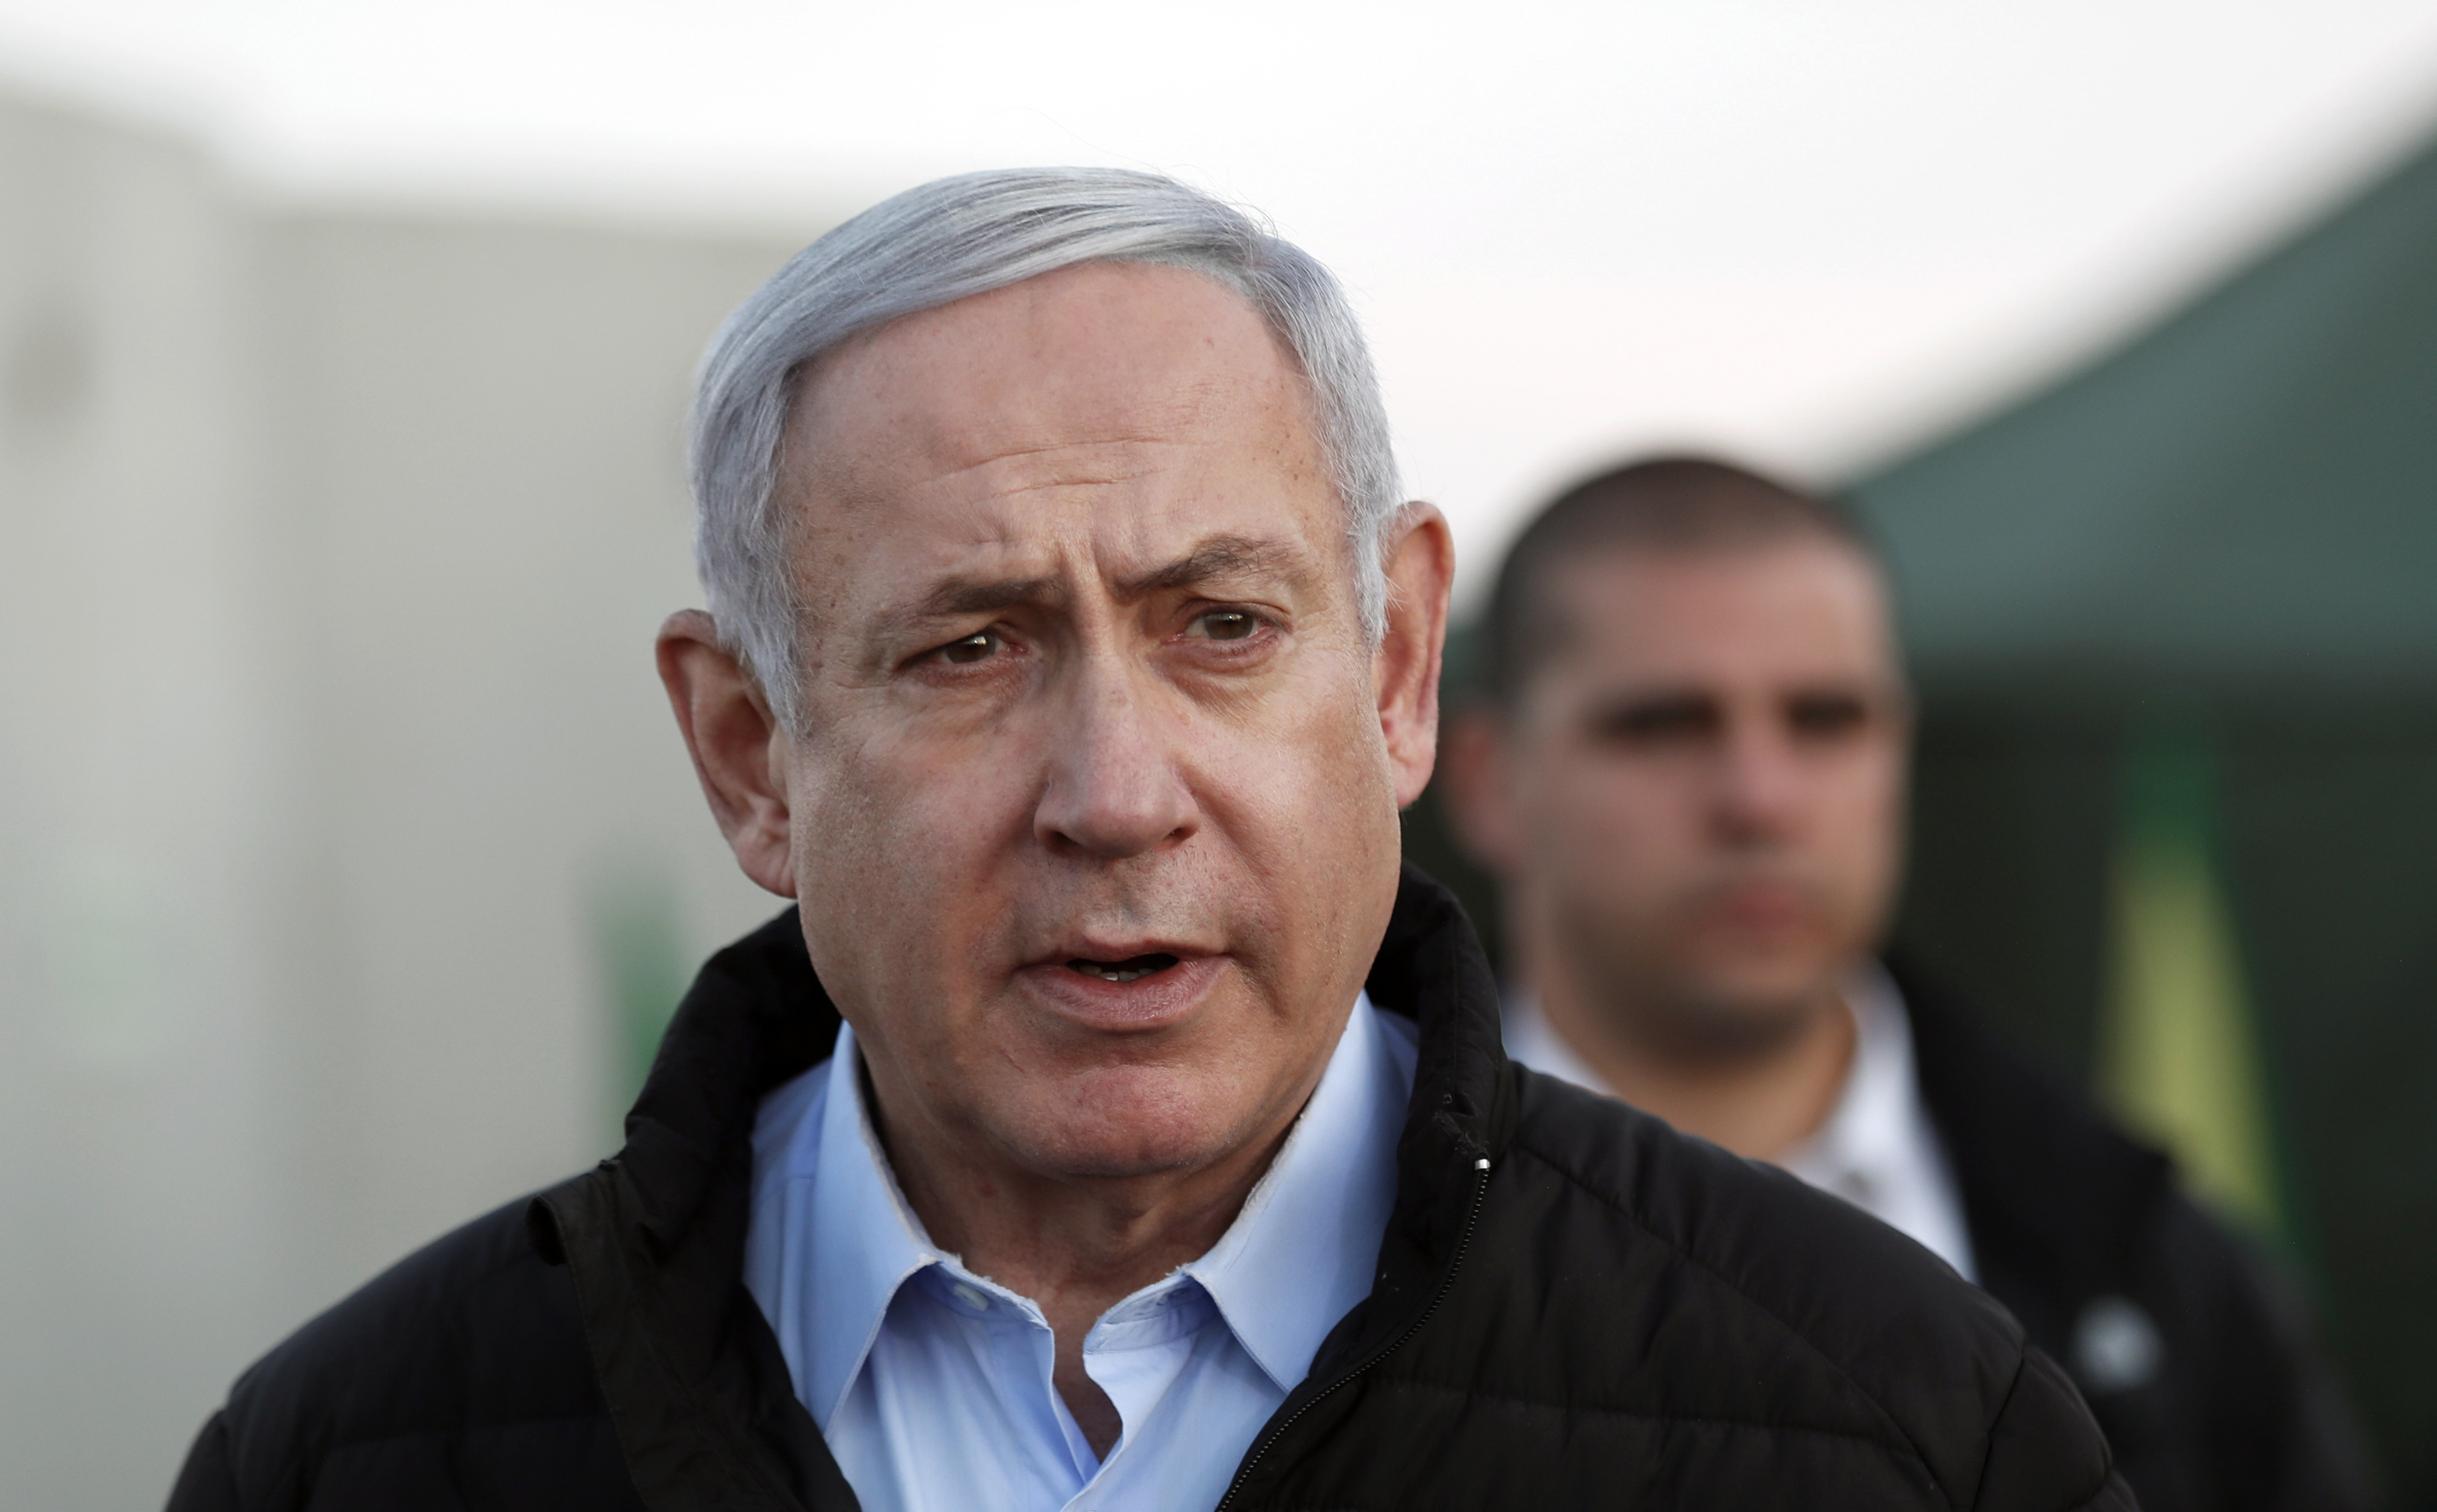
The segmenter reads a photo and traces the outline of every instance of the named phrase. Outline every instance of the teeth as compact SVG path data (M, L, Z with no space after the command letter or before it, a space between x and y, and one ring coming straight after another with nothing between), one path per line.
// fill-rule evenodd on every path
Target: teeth
M1150 974L1148 970L1137 968L1121 968L1106 966L1097 963L1078 961L1075 966L1078 970L1104 980L1118 983L1131 982Z

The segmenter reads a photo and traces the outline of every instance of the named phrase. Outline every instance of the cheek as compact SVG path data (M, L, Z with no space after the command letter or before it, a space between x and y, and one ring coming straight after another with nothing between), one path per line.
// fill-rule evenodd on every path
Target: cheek
M1375 713L1362 699L1338 687L1305 689L1290 712L1272 705L1261 720L1201 719L1187 733L1185 761L1203 831L1186 849L1183 860L1235 895L1225 904L1263 943L1253 948L1287 976L1327 969L1344 937L1393 902L1401 841L1391 775ZM1295 985L1282 980L1271 989L1287 1000L1299 996Z
M1874 755L1855 762L1823 796L1822 812L1828 822L1820 830L1832 849L1835 874L1855 893L1851 901L1858 907L1871 907L1891 884L1902 861L1905 794L1901 762Z
M1661 763L1624 760L1591 751L1566 754L1532 775L1524 792L1533 841L1544 853L1568 857L1569 870L1587 876L1611 878L1611 887L1697 848L1699 807L1680 775Z
M1900 833L1905 796L1903 765L1893 753L1870 751L1860 754L1839 788L1838 804L1855 818L1855 825L1884 843Z
M823 912L862 919L920 909L938 919L939 910L969 903L993 857L1005 853L1008 835L1026 829L1037 785L1012 749L991 761L978 761L888 731L866 734L840 729L798 757L792 776L798 884L806 900L818 899Z
M1295 718L1197 730L1190 741L1201 808L1230 847L1243 851L1258 870L1285 864L1302 877L1359 868L1376 852L1379 836L1395 831L1394 796L1376 719L1362 707L1341 697L1311 701Z

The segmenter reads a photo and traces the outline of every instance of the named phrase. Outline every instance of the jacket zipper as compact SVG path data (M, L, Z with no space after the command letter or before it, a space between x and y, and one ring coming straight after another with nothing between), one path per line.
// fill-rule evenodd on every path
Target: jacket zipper
M1228 1512L1241 1487L1268 1451L1299 1420L1315 1406L1376 1365L1407 1343L1426 1326L1449 1291L1464 1258L1484 1201L1491 1162L1484 1156L1474 1160L1475 1184L1466 1220L1452 1257L1428 1305L1396 1338L1306 1400L1300 1407L1262 1436L1238 1469L1214 1512Z

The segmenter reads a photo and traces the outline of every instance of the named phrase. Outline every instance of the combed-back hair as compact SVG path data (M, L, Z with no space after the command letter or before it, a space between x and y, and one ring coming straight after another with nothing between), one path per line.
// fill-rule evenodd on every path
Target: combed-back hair
M803 714L798 651L801 607L792 563L793 519L774 495L787 419L799 376L825 353L890 321L1090 261L1166 264L1205 274L1247 298L1296 360L1312 395L1322 447L1341 500L1360 624L1374 642L1383 633L1387 592L1381 544L1400 512L1399 482L1384 409L1366 344L1341 286L1322 264L1242 211L1163 175L1108 168L1034 168L978 172L940 179L897 195L825 234L795 257L722 325L702 362L691 429L690 467L695 502L697 569L721 642L746 665L782 726L800 733Z
M1875 561L1875 551L1851 513L1841 504L1736 465L1700 456L1668 456L1613 468L1575 484L1548 504L1513 542L1495 582L1485 621L1479 691L1494 703L1509 703L1561 640L1567 627L1547 581L1557 565L1588 555L1623 551L1695 552L1769 543L1786 536L1814 536L1842 544Z

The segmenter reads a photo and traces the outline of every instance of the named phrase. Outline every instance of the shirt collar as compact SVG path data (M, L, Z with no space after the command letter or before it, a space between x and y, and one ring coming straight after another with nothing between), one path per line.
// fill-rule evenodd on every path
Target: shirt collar
M1893 983L1874 960L1857 973L1842 996L1856 1024L1856 1041L1845 1082L1827 1120L1805 1141L1780 1156L1776 1163L1822 1187L1850 1195L1887 1191L1905 1179L1906 1165L1915 1157L1917 1091L1909 1024Z
M1852 1197L1905 1181L1916 1149L1920 1121L1909 1024L1897 988L1875 959L1857 971L1842 997L1857 1027L1853 1056L1828 1118L1812 1135L1773 1161L1815 1186ZM1528 988L1511 993L1504 1005L1504 1031L1510 1058L1539 1071L1611 1097L1616 1091L1551 1027Z
M1413 1084L1417 1034L1410 1021L1379 1013L1365 995L1359 997L1318 1085L1269 1169L1249 1195L1236 1220L1209 1253L1181 1268L1210 1294L1237 1340L1281 1391L1290 1390L1304 1379L1330 1328L1371 1292L1378 1250L1394 1201L1396 1146Z
M1604 1096L1616 1097L1615 1089L1553 1029L1540 1009L1534 993L1527 987L1517 987L1506 995L1502 1004L1502 1036L1509 1058L1534 1070Z
M805 1368L804 1398L821 1423L827 1423L863 1366L896 1293L908 1278L943 1258L895 1181L863 1099L859 1056L850 1026L841 1025L828 1071L810 1199L809 1229L815 1247L815 1272L823 1278L808 1299L815 1347Z
M1827 1119L1809 1138L1771 1161L1807 1183L1852 1203L1920 1241L1969 1279L1976 1274L1961 1200L1918 1084L1910 1021L1898 986L1875 959L1856 970L1842 997L1857 1029L1853 1053ZM1616 1094L1551 1028L1529 992L1516 992L1506 1002L1505 1034L1514 1060L1607 1096Z
M1179 1269L1206 1292L1236 1338L1282 1392L1300 1382L1334 1324L1367 1295L1395 1194L1395 1151L1414 1077L1418 1030L1409 1021L1381 1013L1360 996L1308 1102L1234 1223L1207 1254ZM811 1183L788 1182L784 1202L806 1202L819 1283L805 1299L815 1344L798 1386L817 1421L826 1425L861 1370L898 1292L913 1276L952 1257L937 1247L901 1192L868 1113L851 1027L842 1026L826 1076Z

